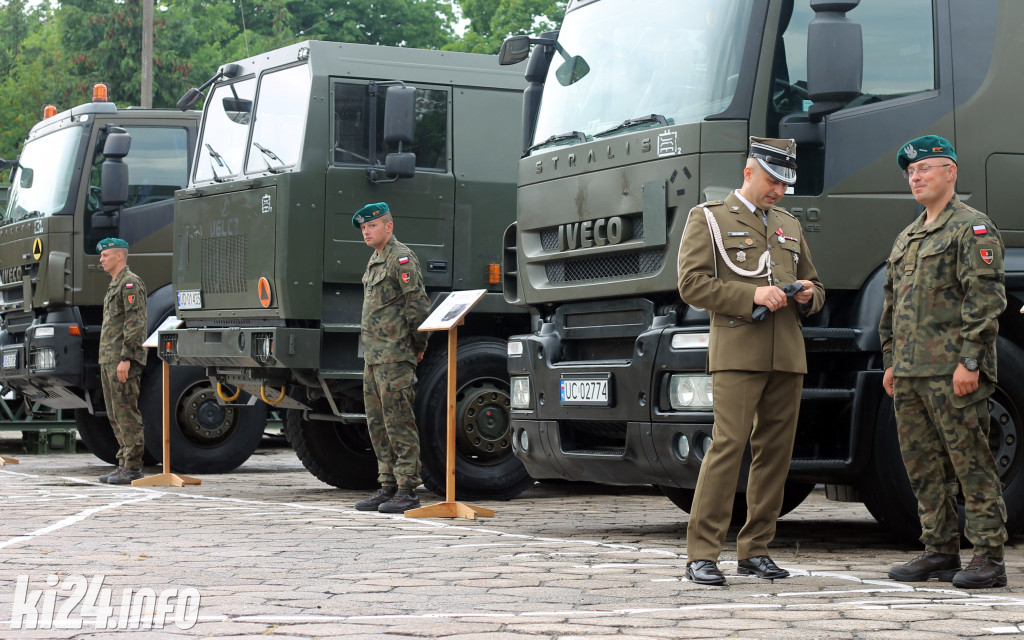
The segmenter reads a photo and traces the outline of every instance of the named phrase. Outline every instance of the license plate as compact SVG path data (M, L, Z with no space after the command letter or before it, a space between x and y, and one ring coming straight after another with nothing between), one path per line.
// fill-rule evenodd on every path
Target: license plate
M582 378L563 378L560 382L560 397L562 405L578 405L609 406L609 398L610 374L604 377Z
M184 290L177 292L177 307L180 309L201 309L202 307L201 290Z
M2 368L6 369L9 368L17 368L18 364L18 352L11 352L3 355L2 362Z

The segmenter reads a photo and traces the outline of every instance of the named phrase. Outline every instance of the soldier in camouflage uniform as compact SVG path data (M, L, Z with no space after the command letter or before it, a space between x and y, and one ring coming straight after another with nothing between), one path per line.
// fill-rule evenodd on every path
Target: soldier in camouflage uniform
M361 231L366 244L374 248L362 280L364 288L361 329L364 364L364 404L370 436L378 462L380 489L372 496L356 503L357 510L402 513L420 505L415 489L420 483L420 456L418 432L413 411L415 397L416 365L424 355L428 334L416 330L429 314L430 302L425 292L417 256L393 236L393 220L386 202L367 204L353 216L353 225Z
M144 282L127 267L128 243L120 238L105 238L97 244L101 267L113 278L104 299L98 362L100 366L101 381L107 414L119 445L117 470L99 477L99 481L111 484L127 484L142 477L144 442L143 424L138 405L140 378L146 362L147 353L142 345L146 337L147 297Z
M886 265L885 302L879 328L882 345L885 390L894 400L902 457L918 502L925 551L909 563L891 568L889 577L902 581L950 580L958 589L1007 585L1003 559L1006 513L1000 480L988 442L989 420L988 401L996 381L996 343L999 316L1006 307L1003 265L1003 246L999 232L988 217L963 203L955 193L958 166L955 151L947 139L932 135L914 139L899 149L897 160L924 212L898 236ZM956 499L958 480L963 489L966 515L965 534L974 546L974 558L966 569L961 569Z

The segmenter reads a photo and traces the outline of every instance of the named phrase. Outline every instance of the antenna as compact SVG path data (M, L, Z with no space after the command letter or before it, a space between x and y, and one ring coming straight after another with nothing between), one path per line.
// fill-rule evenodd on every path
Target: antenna
M239 4L241 13L243 32L243 35L246 47L246 56L249 57L249 50L247 38L247 33L245 24L244 13L244 4L243 0L239 0Z

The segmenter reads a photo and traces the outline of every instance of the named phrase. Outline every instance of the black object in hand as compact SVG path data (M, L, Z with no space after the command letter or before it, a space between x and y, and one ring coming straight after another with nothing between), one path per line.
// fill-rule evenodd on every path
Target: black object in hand
M804 286L798 281L780 287L788 298L792 298L798 293L804 290ZM758 305L752 313L752 319L759 321L763 321L768 317L769 311L768 307L764 305Z

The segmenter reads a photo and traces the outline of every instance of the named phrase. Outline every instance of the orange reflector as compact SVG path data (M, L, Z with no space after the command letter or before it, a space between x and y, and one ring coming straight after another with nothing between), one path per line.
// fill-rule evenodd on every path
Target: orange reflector
M165 352L169 352L172 351L173 344L170 340L165 343Z
M81 336L82 334L81 327L77 325L70 325L69 328L69 335L76 336Z
M109 94L108 86L104 83L98 83L93 86L92 99L93 102L108 102L108 92Z
M266 277L261 277L258 282L258 294L261 305L265 308L269 307L271 303L271 289L269 281Z
M52 105L46 105L43 110L43 118L44 120L55 116L58 112L56 106Z
M488 265L488 284L501 284L501 269L500 264L492 263Z

